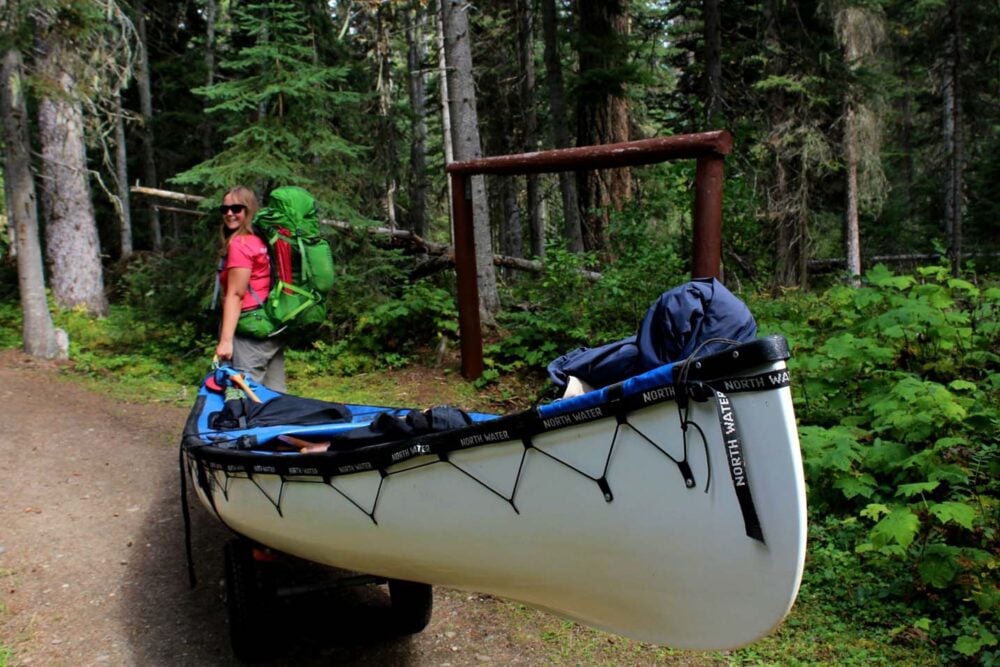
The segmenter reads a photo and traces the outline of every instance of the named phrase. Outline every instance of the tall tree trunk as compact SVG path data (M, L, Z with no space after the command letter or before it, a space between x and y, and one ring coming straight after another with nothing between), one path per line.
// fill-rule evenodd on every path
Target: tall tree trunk
M519 90L524 119L523 136L523 152L533 152L538 150L537 119L535 95L534 40L534 20L532 3L527 0L516 0L516 11L518 18L518 43L520 78ZM543 257L545 252L545 233L540 201L539 178L538 174L531 174L527 177L527 202L528 222L531 238L531 252L533 256Z
M879 124L869 106L875 99L874 94L856 81L850 81L844 91L844 118L843 151L846 175L846 186L844 247L850 284L860 287L861 259L859 210L862 204L880 206L884 198L883 175L879 159L880 143ZM844 62L852 74L873 57L884 35L884 25L880 14L860 6L844 5L833 12L835 30L842 47Z
M556 148L570 147L570 138L561 61L559 56L558 21L555 4L555 0L541 0L544 49L544 54L550 113L550 132L552 144ZM572 172L559 172L559 179L563 208L563 232L567 247L572 252L580 253L584 250L579 207L575 177Z
M405 9L405 26L408 49L407 53L408 89L411 111L413 117L410 150L410 169L408 181L409 205L408 228L423 238L427 233L427 152L426 87L423 65L426 52L421 24L423 9L418 7Z
M499 222L496 234L501 253L507 256L519 258L525 258L522 214L519 205L519 176L500 176L492 180L494 186L488 189L491 219ZM510 147L520 145L521 134L515 124L515 120L519 115L519 92L511 91L508 86L505 90L496 91L494 101L489 107L491 111L483 125L483 135L488 145L491 138L497 148L492 152L496 154L514 152ZM490 83L498 88L505 82L509 82L514 78L504 75L499 77L490 77ZM480 90L491 84L482 81ZM505 275L513 275L509 270L504 270Z
M444 25L445 0L439 0L440 5L436 20L439 79L439 84L442 122L442 139L445 158L445 163L449 164L454 161L454 149L450 106L451 102L448 80L448 68L447 64ZM452 189L451 178L447 179L448 187L449 234L451 244L454 245L454 222L450 204L452 200Z
M215 0L206 0L204 15L206 26L204 53L204 60L206 73L205 86L212 86L215 82L215 53L217 5ZM203 160L208 160L213 156L212 133L212 125L207 122L202 125L202 146ZM143 43L145 46L145 40L143 36Z
M41 41L40 72L51 87L40 102L38 113L42 160L44 209L48 215L46 230L47 251L51 272L51 289L57 304L65 308L83 307L90 315L104 316L108 311L108 303L104 290L99 241L91 195L85 149L82 105L73 96L76 85L69 62L74 56L66 50L68 46L56 29L50 29Z
M501 210L504 220L501 226L501 237L500 242L502 254L509 257L523 258L524 254L523 249L522 227L520 211L518 204L517 182L514 177L507 176L500 179L502 193Z
M132 232L127 163L127 155L124 114L121 102L121 93L119 92L115 99L115 154L117 203L120 226L120 255L122 259L128 258L133 252Z
M960 1L950 0L948 6L948 31L942 67L943 135L946 165L945 204L945 221L952 271L956 275L960 272L962 257L962 230L964 175L962 130L963 126L960 75L962 63L961 52L962 33L960 19Z
M4 179L10 224L16 231L18 280L23 317L22 329L23 347L27 354L45 358L56 358L60 353L45 291L43 262L39 239L35 184L32 176L28 119L24 96L25 86L21 56L15 49L5 53L0 84L0 102L4 133Z
M705 69L706 119L710 127L714 127L722 113L722 97L721 38L721 25L719 0L704 0L703 5L705 52Z
M900 133L899 139L902 153L902 176L904 192L904 214L908 233L914 228L913 214L914 202L914 162L913 155L914 151L913 134L914 121L913 114L913 89L909 69L904 75L900 101L901 109L899 113Z
M580 18L579 64L581 80L577 106L577 142L579 146L617 143L630 140L629 119L625 83L615 78L612 72L624 66L628 57L628 0L580 0L577 5ZM606 228L608 207L619 210L631 195L631 172L629 167L609 170L595 170L581 173L578 182L579 193L586 216L584 220L584 244L587 249L602 252L607 250Z
M390 111L392 102L393 82L389 28L392 21L392 4L380 4L375 13L375 55L377 74L377 89L379 104L379 129L380 139L377 143L382 153L384 179L384 206L388 226L394 230L397 225L396 194L398 187L398 144L395 130Z
M785 96L780 88L776 88L769 94L770 124L774 130L768 142L773 157L774 175L768 194L768 218L773 222L776 237L774 251L774 282L781 286L805 286L808 276L801 270L805 264L806 230L802 228L803 215L796 214L801 201L796 194L791 175L796 170L793 161L789 158L783 134L778 128L786 127L790 112L787 108ZM766 73L775 77L787 74L787 63L783 55L785 48L781 41L778 12L778 0L766 0L764 5L765 35L768 50L775 55L770 59Z
M465 0L442 0L446 60L448 65L448 87L451 98L450 103L453 143L456 160L463 161L482 157L471 50L469 25L467 13L471 5ZM489 324L500 306L495 273L487 197L484 176L471 176L471 191L473 204L474 240L476 248L477 282L483 322Z
M145 0L135 0L135 6L137 29L141 46L135 69L135 73L140 102L140 112L142 119L142 157L144 186L154 188L158 187L154 145L154 134L152 126L153 113L146 24ZM154 251L159 252L163 250L163 240L159 212L151 199L147 210L152 247Z
M846 202L844 240L844 245L849 282L856 287L860 286L861 264L859 212L858 163L858 141L854 108L853 103L849 101L847 105L844 122L844 146L846 177Z

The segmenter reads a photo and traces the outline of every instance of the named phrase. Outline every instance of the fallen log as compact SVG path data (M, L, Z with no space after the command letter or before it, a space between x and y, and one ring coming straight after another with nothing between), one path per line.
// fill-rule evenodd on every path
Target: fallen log
M362 234L370 234L388 239L388 244L402 246L411 252L430 255L436 258L422 263L414 273L415 277L428 275L454 266L454 248L449 245L432 242L408 230L381 226L365 227L338 220L324 219L319 223L355 238ZM135 185L129 190L136 195L196 204L205 201L205 197ZM544 263L541 261L494 254L494 265L528 272L539 273L544 272ZM586 280L593 282L600 280L603 275L599 272L582 269L578 270ZM157 205L162 210L195 215L202 215L202 211Z

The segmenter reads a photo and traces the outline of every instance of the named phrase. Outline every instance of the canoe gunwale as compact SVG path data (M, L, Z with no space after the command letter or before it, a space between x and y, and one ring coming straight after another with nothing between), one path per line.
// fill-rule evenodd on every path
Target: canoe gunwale
M725 351L686 362L684 386L674 383L658 383L626 395L622 386L633 379L602 389L602 400L577 410L561 410L546 418L539 407L477 423L463 428L349 449L337 449L316 453L281 453L220 447L201 438L197 428L198 420L205 403L205 396L199 396L186 425L180 446L187 456L211 469L248 474L277 474L288 477L307 476L328 478L361 472L380 471L415 457L433 455L446 459L449 452L520 438L528 448L532 436L558 429L576 426L599 419L621 416L640 408L675 399L681 393L701 402L710 396L704 389L708 384L745 378L748 371L788 359L790 355L786 338L772 335ZM776 389L789 385L786 372L782 378L765 383L763 378L756 378L763 387L753 385L729 390L725 393ZM548 405L571 404L575 398Z

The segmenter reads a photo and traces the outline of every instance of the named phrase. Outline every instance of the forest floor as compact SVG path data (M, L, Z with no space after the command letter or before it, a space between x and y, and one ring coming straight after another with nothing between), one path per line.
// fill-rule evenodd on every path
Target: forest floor
M193 558L199 584L191 589L187 577L176 446L188 409L173 404L117 401L65 376L59 363L41 362L9 349L0 355L0 665L237 665L230 652L223 602L222 548L231 535L191 497ZM367 592L340 593L334 604L328 598L275 614L275 640L288 650L272 664L341 664L422 665L543 664L561 661L545 641L557 634L574 641L575 625L498 599L436 588L432 621L423 633L403 638L380 634L377 623L364 623L385 600L385 594L369 586ZM601 660L602 647L616 643L614 637L587 631L586 640L598 647L583 661ZM687 655L668 660L670 664L717 664ZM649 653L631 656L644 663L659 660Z

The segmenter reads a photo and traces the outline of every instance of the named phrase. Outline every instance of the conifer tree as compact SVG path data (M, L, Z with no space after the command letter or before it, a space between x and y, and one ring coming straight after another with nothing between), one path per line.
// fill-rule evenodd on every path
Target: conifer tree
M225 142L222 152L171 179L174 183L197 186L216 193L240 182L264 193L279 185L298 185L311 190L334 216L354 217L358 215L353 198L362 148L340 134L342 116L359 101L359 94L345 89L350 67L320 62L311 25L295 4L288 2L248 2L235 10L233 23L244 31L248 44L219 62L220 81L194 90L207 101L206 112L216 117Z

